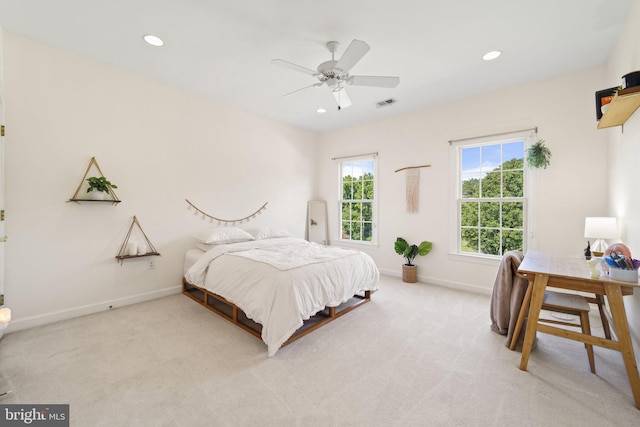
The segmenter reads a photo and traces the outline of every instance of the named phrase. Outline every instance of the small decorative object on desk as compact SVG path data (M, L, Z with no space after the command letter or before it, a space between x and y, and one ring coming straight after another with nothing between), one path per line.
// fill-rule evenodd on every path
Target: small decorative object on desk
M588 263L590 270L591 278L597 279L603 275L602 271L601 273L602 258L598 257L589 257Z
M590 246L590 242L588 240L588 244L587 246L584 250L585 259L588 260L590 260L592 255Z
M609 267L609 274L611 279L634 283L638 283L638 268L640 268L640 260L630 258L623 254L612 251L609 255L604 258Z

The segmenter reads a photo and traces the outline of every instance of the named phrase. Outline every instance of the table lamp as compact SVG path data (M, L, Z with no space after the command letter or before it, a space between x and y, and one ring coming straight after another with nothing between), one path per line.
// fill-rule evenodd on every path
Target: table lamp
M595 239L594 243L590 245L593 256L600 257L603 255L608 245L604 239L614 239L618 238L617 218L613 217L585 217L585 226L584 237L588 239Z

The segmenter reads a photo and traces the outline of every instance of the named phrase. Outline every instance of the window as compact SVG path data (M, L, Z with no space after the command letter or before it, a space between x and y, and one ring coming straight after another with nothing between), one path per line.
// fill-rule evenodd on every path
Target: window
M473 140L456 146L458 164L457 191L457 254L480 254L500 257L506 252L512 250L525 251L527 244L527 229L526 224L527 212L526 183L524 161L527 137L517 137L506 140Z
M375 158L360 158L342 161L339 165L340 173L340 199L339 203L340 215L340 234L339 239L343 241L352 241L368 243L376 243L374 222L376 215L376 184L375 180L376 162Z

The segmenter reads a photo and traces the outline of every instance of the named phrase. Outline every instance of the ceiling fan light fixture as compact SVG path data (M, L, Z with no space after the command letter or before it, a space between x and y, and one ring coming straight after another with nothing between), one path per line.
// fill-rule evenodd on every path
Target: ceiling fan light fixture
M150 45L154 46L159 47L164 45L164 41L160 38L159 37L152 34L147 34L143 36L144 41Z
M340 90L339 84L339 80L337 78L333 77L326 80L327 87L328 86L332 91L339 90Z
M334 58L339 44L332 40L325 45L331 54L331 60L322 62L315 70L279 59L272 59L272 64L281 66L315 77L318 82L304 88L289 92L285 96L292 94L310 87L319 87L325 85L332 93L338 106L338 110L351 106L351 101L345 89L345 85L393 88L399 85L399 77L387 76L351 76L349 72L364 56L370 50L370 46L364 41L354 39L338 61Z
M483 60L488 61L493 60L497 58L501 55L502 52L498 50L494 50L494 51L487 52L482 58Z

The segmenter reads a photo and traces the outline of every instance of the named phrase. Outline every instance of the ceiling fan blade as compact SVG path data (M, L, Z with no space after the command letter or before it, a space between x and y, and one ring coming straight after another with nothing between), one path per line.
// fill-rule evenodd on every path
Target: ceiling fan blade
M272 59L272 64L281 66L287 68L313 76L317 76L319 74L317 71L298 65L284 60L278 59Z
M385 76L351 76L347 81L348 85L359 86L382 87L393 88L399 85L399 77Z
M366 42L354 39L348 47L340 59L336 64L335 67L345 72L349 72L352 67L361 60L364 55L370 50L370 46Z
M352 105L351 101L345 89L343 88L338 88L332 92L336 101L338 105L338 110L340 110L348 107Z
M322 86L322 83L316 83L293 91L282 95L284 96L282 97L287 96L300 91L307 89L311 87L318 87Z

